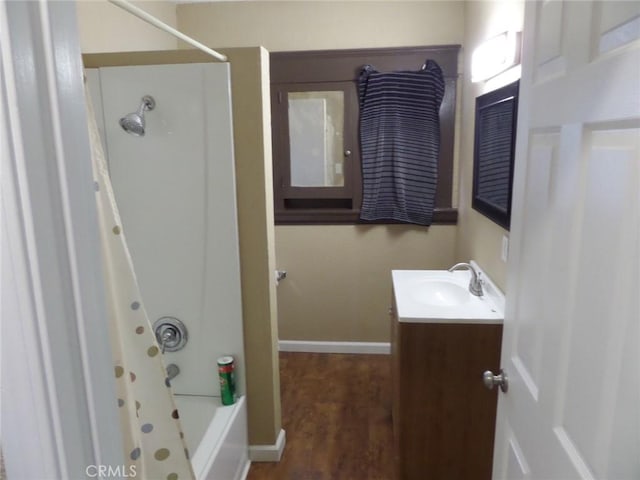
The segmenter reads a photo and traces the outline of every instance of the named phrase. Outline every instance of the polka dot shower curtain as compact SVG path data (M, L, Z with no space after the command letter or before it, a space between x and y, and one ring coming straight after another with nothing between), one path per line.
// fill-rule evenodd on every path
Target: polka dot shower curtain
M193 472L162 356L146 313L140 293L114 196L90 99L87 92L86 97L99 226L101 235L107 305L117 391L117 400L129 477L141 479L164 480L195 479Z

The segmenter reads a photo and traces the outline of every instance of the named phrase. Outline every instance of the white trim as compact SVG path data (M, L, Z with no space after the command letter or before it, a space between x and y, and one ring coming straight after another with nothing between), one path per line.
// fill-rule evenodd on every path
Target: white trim
M163 22L145 11L125 0L107 0L112 4L121 8L144 21L156 27L195 47L219 60L225 62L227 61L227 57L197 41Z
M2 445L7 478L84 478L89 465L121 465L123 458L113 379L96 217L89 144L82 80L82 68L74 5L70 2L0 2L0 72L2 171L0 191L2 195L2 318L11 320L2 323L2 438L12 440Z
M351 354L372 354L389 355L391 350L389 342L347 342L325 341L307 341L285 340L279 340L279 351L288 352L334 353Z
M66 171L68 165L65 136L61 122L51 122L51 132L55 146L55 152L54 156L60 183L60 210L63 217L64 231L69 264L70 288L73 299L79 340L78 344L81 361L82 372L86 379L90 379L92 374L90 367L89 350L87 339L86 327L88 320L84 315L87 310L83 304L87 299L82 295L80 266L80 249L76 246L75 222L69 188ZM43 71L49 91L58 93L49 97L49 107L53 118L64 118L59 103L62 97L58 92L60 80L57 75L54 55L46 55L44 59L44 66ZM98 433L98 414L95 408L94 392L90 380L85 385L86 403L88 409L93 451L98 464L102 463ZM52 24L47 8L41 8L41 14L40 23L45 44L48 49L54 50L54 38L52 32ZM80 238L82 242L87 238Z
M279 462L280 460L286 444L286 437L285 430L281 429L276 440L276 443L272 445L249 445L249 459L253 462Z

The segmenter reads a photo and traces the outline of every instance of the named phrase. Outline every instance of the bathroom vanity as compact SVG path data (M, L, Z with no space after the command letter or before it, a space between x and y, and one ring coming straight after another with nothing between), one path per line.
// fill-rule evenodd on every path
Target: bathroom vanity
M393 388L392 414L397 478L403 480L423 479L438 480L487 480L491 478L497 397L496 389L488 390L483 383L483 371L499 371L504 301L500 292L485 277L483 297L471 295L467 288L471 276L469 272L425 271L393 271L392 339L391 343Z

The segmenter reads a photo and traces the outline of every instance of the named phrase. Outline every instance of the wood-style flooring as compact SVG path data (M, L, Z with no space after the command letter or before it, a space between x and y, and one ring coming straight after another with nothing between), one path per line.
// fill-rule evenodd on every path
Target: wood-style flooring
M391 411L391 380L390 357L386 355L359 355L280 352L281 395L283 426L286 432L286 446L280 463L252 463L247 480L391 480L393 476L393 441Z

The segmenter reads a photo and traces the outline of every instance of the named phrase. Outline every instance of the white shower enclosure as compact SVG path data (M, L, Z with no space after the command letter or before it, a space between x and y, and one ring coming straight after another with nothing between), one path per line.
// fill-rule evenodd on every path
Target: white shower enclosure
M162 317L174 317L183 322L188 331L188 341L182 350L165 353L165 364L176 364L181 371L171 382L175 395L214 397L213 403L219 406L220 391L216 361L219 356L231 355L235 358L237 395L241 397L245 394L244 358L234 164L229 64L191 64L109 67L87 70L86 74L126 239L128 244L145 305L151 323ZM145 136L137 137L125 132L119 125L120 118L136 110L144 95L151 95L156 103L154 110L145 112ZM183 424L192 456L212 419L189 419L183 414ZM246 458L246 407L243 398L238 436L245 437L242 456Z

